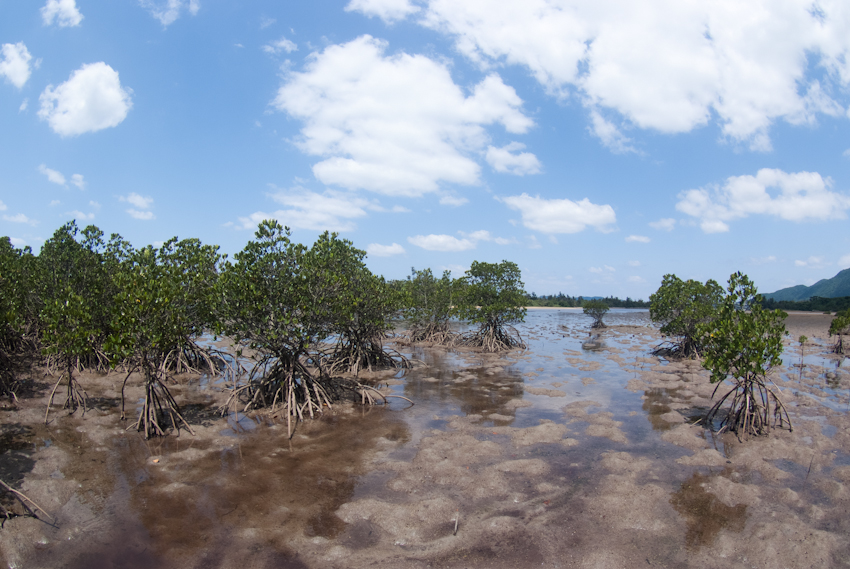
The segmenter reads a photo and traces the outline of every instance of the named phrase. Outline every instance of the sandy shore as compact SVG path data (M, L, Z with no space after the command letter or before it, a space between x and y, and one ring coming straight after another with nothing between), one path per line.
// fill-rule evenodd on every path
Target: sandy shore
M744 442L693 424L711 405L714 387L697 361L666 362L649 354L662 339L645 312L611 313L608 326L586 350L591 319L570 310L535 311L522 331L531 349L500 354L416 348L416 366L404 378L382 372L362 377L416 401L381 410L341 404L321 419L301 424L290 442L285 424L262 416L220 418L215 412L226 391L185 376L171 387L196 432L147 441L117 420L121 373L80 377L94 407L83 417L66 415L57 405L47 426L41 424L50 378L35 376L43 391L0 412L0 472L57 518L55 525L27 518L11 519L0 532L0 568L161 567L495 569L526 567L850 567L850 374L818 339L800 355L796 337L824 338L831 316L806 313L789 314L785 364L774 375L795 426ZM127 401L140 397L138 381L131 378Z

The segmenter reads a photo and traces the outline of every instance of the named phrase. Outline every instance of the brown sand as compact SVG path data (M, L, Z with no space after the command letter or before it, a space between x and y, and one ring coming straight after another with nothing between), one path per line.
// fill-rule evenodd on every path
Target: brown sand
M823 315L789 315L788 364L774 375L794 422L794 432L783 430L742 443L732 435L718 435L691 423L710 405L714 386L696 361L665 362L648 354L662 340L655 329L636 323L613 325L600 336L605 348L588 352L579 348L587 329L560 331L559 324L537 324L535 351L492 356L468 351L455 356L438 349L419 353L420 362L404 381L404 393L419 403L408 411L339 406L331 416L301 425L290 443L284 425L242 418L238 423L215 417L214 408L226 394L188 381L173 390L190 415L197 434L147 441L120 426L115 405L121 375L87 376L81 380L98 407L79 419L54 410L52 424L42 427L44 396L21 400L20 408L0 411L2 466L20 488L59 519L55 527L31 518L13 518L0 532L0 560L8 567L424 567L850 567L850 422L850 373L827 357ZM801 333L814 339L801 355L796 340ZM133 402L141 393L133 386L128 397ZM799 353L806 366L792 367ZM393 376L374 374L376 382Z

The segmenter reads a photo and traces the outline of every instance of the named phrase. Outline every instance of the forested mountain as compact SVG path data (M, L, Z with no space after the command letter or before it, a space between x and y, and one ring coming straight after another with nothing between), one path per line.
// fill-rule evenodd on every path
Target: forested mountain
M764 294L765 299L773 299L777 301L803 301L815 296L825 298L829 298L850 296L850 269L844 269L831 279L823 279L811 286L807 287L803 285L799 285L779 290L772 293Z

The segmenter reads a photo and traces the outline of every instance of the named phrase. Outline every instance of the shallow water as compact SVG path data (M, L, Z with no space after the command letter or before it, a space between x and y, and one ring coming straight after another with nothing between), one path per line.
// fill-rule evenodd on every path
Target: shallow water
M846 509L850 500L850 434L847 423L850 377L816 342L807 345L801 375L799 346L791 342L775 378L787 401L796 429L745 443L692 425L708 411L712 387L699 365L662 361L648 354L661 340L644 311L613 310L604 318L610 329L591 331L590 318L575 310L531 310L519 329L530 349L496 356L474 352L416 348L407 353L416 365L404 374L375 374L370 380L416 402L394 399L384 408L345 408L300 425L289 441L285 422L241 415L217 420L210 409L215 382L204 381L186 389L187 408L199 434L145 441L134 433L115 433L94 452L62 455L51 475L70 484L55 486L70 498L59 507L58 527L35 526L4 550L8 566L125 567L173 566L334 567L378 566L399 567L624 566L628 565L707 566L720 551L726 566L841 566L849 564ZM65 451L86 444L81 433L99 428L73 417L47 437ZM19 445L25 433L6 428L0 439L22 461L36 461L39 452ZM116 418L105 411L99 419L105 430Z

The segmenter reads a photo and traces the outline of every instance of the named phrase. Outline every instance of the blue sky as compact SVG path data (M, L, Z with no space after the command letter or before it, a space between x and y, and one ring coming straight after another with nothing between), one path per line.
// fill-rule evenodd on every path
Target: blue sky
M764 292L829 277L850 265L850 9L847 1L719 1L698 3L659 0L582 2L563 0L354 0L301 2L184 0L48 1L6 0L0 7L0 232L35 250L67 220L119 233L137 246L193 236L233 254L245 246L260 219L273 217L292 228L295 239L310 244L324 229L336 231L368 252L367 265L387 278L404 278L412 267L463 272L472 261L516 261L530 292L648 298L665 274L724 282L733 271L747 272Z

